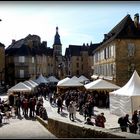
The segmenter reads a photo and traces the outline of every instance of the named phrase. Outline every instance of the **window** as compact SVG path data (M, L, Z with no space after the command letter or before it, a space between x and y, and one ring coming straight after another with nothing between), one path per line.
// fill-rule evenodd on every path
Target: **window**
M34 63L34 57L32 57L32 63Z
M83 63L82 65L82 71L83 69Z
M128 46L128 56L134 56L135 51L135 47L133 43L129 43Z
M104 50L104 59L106 59L106 47Z
M77 63L77 68L79 68L79 63Z
M24 78L24 70L20 70L20 78Z
M25 56L19 56L19 63L24 63L25 61Z

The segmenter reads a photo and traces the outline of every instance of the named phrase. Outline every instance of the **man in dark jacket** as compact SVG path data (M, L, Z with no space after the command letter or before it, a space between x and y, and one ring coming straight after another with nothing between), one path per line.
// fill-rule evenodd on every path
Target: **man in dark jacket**
M131 124L131 122L129 120L129 114L127 114L123 117L120 117L118 120L119 125L120 123L120 127L122 131L123 132L127 132L128 123L130 126Z

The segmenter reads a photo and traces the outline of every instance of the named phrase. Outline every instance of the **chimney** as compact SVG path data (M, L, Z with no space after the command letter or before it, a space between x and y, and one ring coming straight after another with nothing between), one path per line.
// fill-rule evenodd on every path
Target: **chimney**
M42 43L46 48L47 46L47 41L43 41Z
M17 41L15 39L12 39L12 44L13 44Z
M107 40L108 39L108 35L106 34L104 34L104 39Z
M134 23L136 27L137 29L139 25L139 14L137 12L134 16Z

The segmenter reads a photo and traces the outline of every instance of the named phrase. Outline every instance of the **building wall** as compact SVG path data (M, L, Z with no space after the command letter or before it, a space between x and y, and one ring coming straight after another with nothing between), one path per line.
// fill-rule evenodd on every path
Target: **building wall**
M94 74L102 75L105 76L109 76L113 77L113 79L109 81L113 83L114 83L120 86L124 86L128 81L132 75L135 69L136 69L139 74L140 72L140 63L139 65L140 57L140 39L116 39L112 41L112 42L105 45L100 48L94 52ZM113 51L113 55L108 58L104 59L106 58L100 59L97 63L96 60L95 56L98 52L100 54L99 57L102 58L102 56L101 52L106 48L113 45L114 46ZM128 44L134 44L135 48L134 55L132 56L128 56ZM98 70L99 69L103 66L106 65L106 71L105 69L101 70ZM134 67L133 65L134 63ZM104 57L104 54L103 55ZM96 70L97 68L97 71Z
M132 75L134 70L135 70L135 68L140 75L140 63L139 65L140 59L140 39L128 39L124 40L117 40L116 43L116 83L119 85L124 85L127 81L128 83L128 81ZM128 56L128 44L130 44L130 43L134 44L135 47L134 54L133 56ZM134 63L134 67L133 65Z
M86 75L84 76L89 77L91 76L90 73L91 75L92 58L89 56L87 51L83 51L82 53L81 51L81 56L72 56L70 59L70 75L73 76L77 76Z
M1 47L0 45L0 79L1 81L5 81L5 77L4 79L5 75L5 51L4 47Z

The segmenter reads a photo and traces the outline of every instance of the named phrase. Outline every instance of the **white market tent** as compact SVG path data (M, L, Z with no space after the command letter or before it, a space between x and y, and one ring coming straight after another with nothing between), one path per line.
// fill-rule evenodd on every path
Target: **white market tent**
M29 80L29 82L36 86L38 86L38 84L32 80Z
M35 81L36 82L39 84L43 84L41 83L46 84L50 82L48 81L47 81L45 77L41 74L39 76Z
M60 85L71 78L67 77L61 80L57 83L57 87L58 86Z
M80 87L84 85L76 80L72 79L68 78L70 79L66 79L66 80L62 82L57 84L58 87Z
M54 83L58 83L59 81L56 77L52 76L51 75L48 79L49 82Z
M19 83L12 87L8 90L8 93L19 92L31 92L32 88L28 86L22 82L19 82Z
M26 81L22 82L33 89L36 87L35 85L28 81Z
M78 78L80 82L90 81L89 80L89 79L82 75Z
M138 74L135 70L129 81L121 88L118 90L116 90L112 92L110 92L110 112L113 114L120 116L127 114L131 114L131 116L135 109L136 110L140 110L140 78Z
M70 79L73 80L80 82L78 77L74 76Z
M85 85L83 86L88 90L110 90L119 89L120 87L116 85L102 79L98 79Z

